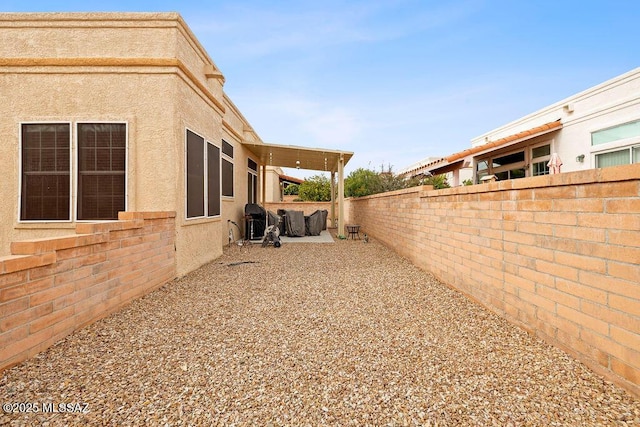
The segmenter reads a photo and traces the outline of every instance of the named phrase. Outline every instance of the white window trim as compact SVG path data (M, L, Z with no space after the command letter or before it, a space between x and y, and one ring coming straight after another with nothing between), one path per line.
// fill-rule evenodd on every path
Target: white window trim
M23 121L18 123L18 164L19 168L18 181L18 201L16 217L19 224L31 224L54 223L69 223L73 222L73 177L74 173L73 152L73 122L64 120L53 120L49 121ZM69 165L70 169L69 190L69 219L65 220L21 220L22 194L22 177L23 173L22 166L22 125L45 125L47 124L67 124L69 127Z
M529 173L528 177L537 176L533 174L533 163L547 162L548 163L551 157L551 154L554 153L554 139L549 140L533 145L529 146L529 153L525 153L530 157L528 171L529 169ZM546 145L549 145L550 149L550 154L545 156L537 157L533 158L533 149L541 147Z
M84 120L75 122L74 130L75 131L72 136L72 150L75 154L75 158L77 159L78 151L78 128L80 124L125 124L125 192L124 197L125 207L125 211L127 211L129 206L128 202L129 198L128 191L129 167L129 125L127 121L95 120ZM78 181L79 167L77 161L73 163L75 172L73 175L73 180L74 192L73 196L74 204L73 202L74 208L72 214L75 221L81 223L91 223L108 222L114 220L81 220L77 219L78 205Z
M640 137L632 139L637 139L636 143L624 146L620 146L612 148L605 150L600 150L596 152L592 152L591 155L594 168L601 168L597 163L597 156L600 155L619 151L628 150L629 154L630 163L628 164L633 164L633 148L640 148Z
M594 167L596 167L596 155L618 150L622 148L633 146L640 144L640 135L633 137L612 141L602 144L592 145L592 134L596 132L612 128L629 123L640 121L640 116L633 117L629 117L622 119L618 118L609 120L603 125L589 129L589 153Z
M255 180L256 186L256 193L255 198L257 199L252 202L248 199L248 193L247 196L247 203L258 203L259 199L259 186L258 177L259 175L257 170L254 170L249 167L248 166L248 160L250 160L256 163L256 167L259 171L260 166L258 162L250 157L248 157L247 163L246 161L247 167L247 172L252 175L253 175ZM247 185L248 187L248 182Z

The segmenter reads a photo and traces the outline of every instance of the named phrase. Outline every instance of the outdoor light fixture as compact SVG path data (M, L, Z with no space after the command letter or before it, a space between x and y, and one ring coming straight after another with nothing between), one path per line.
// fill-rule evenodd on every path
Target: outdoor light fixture
M583 162L584 162L585 155L583 154L581 154L576 157L576 162L582 163Z
M300 169L300 162L298 159L296 162L296 168L299 169Z

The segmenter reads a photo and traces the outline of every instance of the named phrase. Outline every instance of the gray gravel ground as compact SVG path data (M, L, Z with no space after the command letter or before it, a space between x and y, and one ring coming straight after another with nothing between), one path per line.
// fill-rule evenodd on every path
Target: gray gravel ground
M583 365L473 303L375 242L347 241L325 244L287 244L280 247L229 248L221 258L141 299L117 313L78 332L33 359L0 374L0 402L56 403L87 404L88 413L0 414L0 425L173 425L329 425L350 426L381 425L460 426L640 425L640 400L594 374Z

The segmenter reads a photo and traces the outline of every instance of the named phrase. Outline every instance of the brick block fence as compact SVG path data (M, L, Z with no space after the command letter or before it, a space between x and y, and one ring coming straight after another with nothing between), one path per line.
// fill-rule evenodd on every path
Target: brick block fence
M176 277L174 240L175 236L175 212L120 212L119 221L99 223L78 223L75 235L16 242L11 243L12 255L0 258L0 371L22 361L47 348L74 331L103 317Z
M599 373L640 396L640 164L630 165L499 182L441 190L415 188L349 200L349 221L360 224L364 231L448 284L525 329L574 356Z

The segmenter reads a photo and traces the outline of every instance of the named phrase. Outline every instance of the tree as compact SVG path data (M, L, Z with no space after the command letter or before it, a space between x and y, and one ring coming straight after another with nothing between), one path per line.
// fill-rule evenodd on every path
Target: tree
M383 166L379 173L369 169L359 168L352 172L345 180L345 197L359 197L423 185L432 185L435 189L450 188L445 175L439 175L420 178L407 178L403 176L394 174L390 167L385 171Z
M420 185L432 185L436 189L451 188L446 178L446 175L442 174L440 175L429 176L421 181Z
M381 181L380 174L368 169L358 168L350 173L344 182L345 194L346 197L361 197L380 192L381 186Z
M298 188L298 194L300 199L304 201L331 201L331 187L329 178L323 175L314 175L303 182Z
M284 193L286 195L298 195L299 193L299 185L297 184L289 184L286 188L285 186Z

